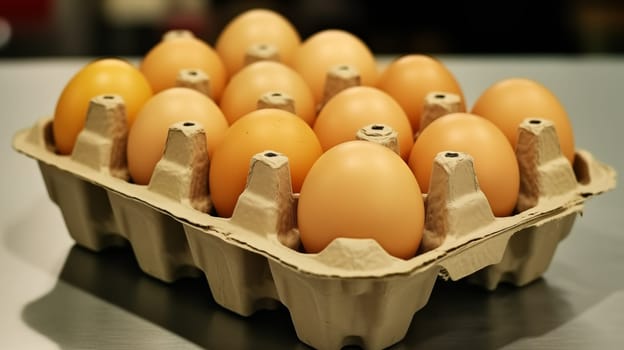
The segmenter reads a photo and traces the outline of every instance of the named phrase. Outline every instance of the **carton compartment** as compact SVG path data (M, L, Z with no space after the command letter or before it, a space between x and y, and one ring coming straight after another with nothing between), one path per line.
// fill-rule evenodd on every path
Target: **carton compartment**
M559 242L565 238L570 233L578 212L573 210L550 218L537 225L526 228L512 235L508 242L503 255L499 263L487 266L469 276L470 282L479 284L490 290L494 290L500 282L508 282L518 286L523 286L540 277L547 269L551 262Z
M219 237L220 233L208 229L212 234L206 234L206 230L199 229L191 225L184 225L195 264L203 271L206 277L213 297L217 303L230 310L244 316L248 316L261 309L274 309L279 305L279 301L267 259L263 256L250 251L234 244L230 244Z
M61 208L61 212L71 238L78 244L94 251L100 251L111 246L125 246L128 242L119 234L119 230L110 204L108 200L106 190L103 188L43 162L38 162L45 185L51 200Z
M197 277L200 273L193 261L182 224L170 216L146 206L142 203L112 191L108 191L108 199L113 209L113 214L120 228L118 233L129 241L140 268L146 273L163 281L171 282L184 277Z
M319 254L308 254L300 250L296 219L297 196L292 193L287 157L270 150L257 154L251 161L247 187L239 199L232 218L210 216L210 200L206 182L208 166L203 130L198 125L181 123L172 126L163 159L158 164L151 183L146 187L127 182L120 153L124 132L114 120L119 107L115 98L96 101L83 132L98 137L80 137L77 146L82 155L63 156L56 154L49 134L50 118L42 118L34 127L17 133L13 142L15 149L38 161L50 197L60 208L71 236L78 244L97 251L112 245L131 245L142 271L167 283L183 277L206 276L213 298L222 306L241 315L250 315L260 309L271 309L282 303L289 309L298 337L312 347L333 348L355 345L367 348L383 348L400 341L405 335L414 314L426 304L438 276L458 280L464 278L494 290L499 283L508 282L522 286L541 276L550 263L559 241L565 238L587 199L615 187L615 172L610 167L595 160L589 152L580 149L573 167L561 156L552 124L532 118L521 125L518 157L521 170L521 195L516 214L502 218L494 218L476 179L470 155L451 151L441 152L436 159L432 189L426 197L425 238L420 253L407 261L390 256L374 240L354 239L337 239Z
M373 277L369 278L344 279L302 274L295 269L270 259L270 264L280 300L288 308L298 336L303 342L322 349L337 349L351 345L374 349L385 348L403 339L409 327L414 313L426 305L437 277L438 269L434 266L415 274L382 278Z

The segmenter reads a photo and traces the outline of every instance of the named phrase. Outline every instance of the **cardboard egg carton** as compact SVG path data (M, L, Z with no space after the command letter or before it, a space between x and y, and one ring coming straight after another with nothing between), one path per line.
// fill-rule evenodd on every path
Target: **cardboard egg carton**
M130 245L143 272L163 281L172 282L182 277L206 275L214 301L239 315L250 315L260 309L271 309L280 303L287 306L299 339L315 348L336 349L349 344L374 349L390 346L404 337L415 313L426 304L438 277L455 280L466 278L491 290L505 280L521 287L537 278L547 269L558 244L570 231L586 200L616 187L614 169L593 158L589 152L578 149L573 168L561 154L552 123L542 120L527 120L519 128L518 158L521 171L521 191L517 213L509 217L495 218L477 182L470 155L451 151L440 153L435 160L430 191L425 198L426 208L425 231L420 253L407 261L390 256L372 239L337 239L317 255L305 253L300 246L296 222L297 195L292 193L288 161L285 156L270 150L257 154L251 161L246 190L241 194L231 219L213 216L207 182L209 167L203 128L193 122L177 123L170 128L166 149L148 186L129 183L125 156L126 132L123 102L118 96L98 96L92 101L85 128L81 133L71 156L55 154L50 118L42 118L33 127L17 132L12 143L16 150L38 161L50 198L59 206L71 237L80 245L95 251L116 245Z

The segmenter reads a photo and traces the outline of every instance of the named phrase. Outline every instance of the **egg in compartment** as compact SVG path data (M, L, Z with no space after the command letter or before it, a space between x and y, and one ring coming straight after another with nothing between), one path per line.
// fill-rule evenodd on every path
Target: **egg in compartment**
M320 111L314 125L314 129L324 150L327 150L340 143L353 140L358 130L367 125L376 123L388 125L398 133L399 154L406 160L413 145L413 133L407 116L400 106L391 96L379 89L367 86L355 86L344 90L332 97Z
M69 81L65 86L56 104L52 129L56 148L59 153L67 155L71 153L79 133L84 127L87 113L91 99L102 94L113 94L118 95L124 100L128 127L132 126L139 110L152 95L152 90L147 80L135 66L125 60L117 58L99 58L82 67Z
M518 127L523 120L530 118L539 118L549 120L554 123L555 128L563 155L573 164L575 150L573 129L567 113L564 107L552 91L537 81L525 78L508 78L496 82L483 91L472 108L471 113L481 116L489 120L502 130L514 148L517 143Z
M228 127L227 120L216 104L205 95L193 89L182 87L173 87L162 91L156 94L145 103L139 112L133 125L129 132L127 147L127 158L130 175L133 181L138 184L145 185L149 183L154 169L163 154L168 133L169 127L176 122L189 121L195 121L202 125L205 131L209 157L213 154L216 147L221 142Z
M231 77L245 66L247 53L255 44L266 48L271 47L275 49L278 61L288 65L292 64L295 52L301 43L301 39L297 30L287 18L277 12L267 9L258 8L242 12L228 22L217 38L215 48L225 65L229 77Z
M258 101L263 94L273 92L287 94L293 101L294 113L311 125L315 121L316 113L314 99L311 90L301 76L291 68L281 63L270 61L260 61L249 65L243 68L231 78L224 91L219 105L229 122L231 124L244 115L257 109Z
M208 76L209 84L209 96L218 102L228 79L224 64L213 47L204 41L194 36L190 31L182 30L168 32L161 41L151 48L140 61L140 70L147 78L155 93L159 92L165 89L177 86L178 76L181 70L186 69L199 70Z
M439 59L423 54L407 54L394 59L382 72L376 86L390 95L400 104L409 118L412 128L416 132L420 131L421 115L423 110L425 97L431 92L441 91L458 95L460 99L460 107L459 112L465 112L464 96L460 85L453 74Z
M502 131L494 124L486 119L479 116L467 113L451 113L437 119L427 126L418 137L413 146L408 161L410 167L414 173L423 192L428 192L433 162L436 155L441 152L450 151L467 153L472 157L476 175L479 186L487 198L494 215L501 217L513 214L519 194L520 178L519 169L515 152Z
M370 141L353 140L339 144L326 151L313 165L303 183L298 201L297 216L301 240L304 250L309 253L318 253L335 239L340 237L353 238L374 238L389 254L402 259L409 259L415 255L421 243L424 223L424 206L420 187L410 169L401 157L388 148Z
M301 75L311 88L315 98L316 104L321 104L325 88L326 76L329 70L340 65L350 65L359 73L361 85L372 86L376 84L379 74L375 58L368 46L358 37L347 31L335 29L327 29L315 33L302 42L295 54L292 66Z
M318 140L312 129L305 121L294 114L280 109L270 108L264 108L246 114L231 125L220 144L215 150L210 163L209 184L212 201L218 215L222 217L231 217L239 197L245 187L251 160L255 154L269 150L281 153L288 157L292 183L292 190L296 193L300 191L303 181L312 165L322 153L322 149Z

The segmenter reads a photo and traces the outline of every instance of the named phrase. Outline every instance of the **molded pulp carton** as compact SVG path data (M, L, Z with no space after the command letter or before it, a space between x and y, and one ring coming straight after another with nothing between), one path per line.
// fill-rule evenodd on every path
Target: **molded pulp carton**
M171 126L165 152L148 187L129 183L125 157L126 129L123 103L117 95L95 97L84 128L70 157L54 153L50 118L42 118L34 127L17 132L12 143L16 150L38 161L50 197L60 208L70 234L77 244L98 251L112 245L130 245L143 272L169 283L181 277L206 275L214 300L226 308L243 316L282 303L289 309L298 337L310 346L326 349L357 345L367 348L383 348L400 341L405 335L414 314L426 304L438 276L457 280L465 277L490 289L505 281L522 286L541 276L548 266L558 244L570 231L586 200L615 187L615 170L593 158L589 152L578 149L573 168L561 154L552 123L532 118L519 126L518 160L521 171L521 193L516 213L509 217L495 218L475 178L470 155L451 151L440 153L435 161L430 190L426 198L425 232L420 253L407 261L390 256L373 239L337 239L317 255L301 251L296 224L297 195L292 193L287 157L270 150L257 154L251 161L248 182L231 218L222 218L212 215L207 183L209 165L203 129L192 121Z

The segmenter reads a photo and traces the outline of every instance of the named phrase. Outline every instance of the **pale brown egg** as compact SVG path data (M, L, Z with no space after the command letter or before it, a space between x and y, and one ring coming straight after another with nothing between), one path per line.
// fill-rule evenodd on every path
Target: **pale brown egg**
M343 90L330 99L320 112L314 125L314 129L324 150L346 141L354 140L357 131L368 124L384 124L390 126L398 133L399 151L403 158L407 159L411 150L413 142L413 133L408 118L398 103L388 94L374 87L362 86L357 86Z
M209 185L212 200L218 214L223 217L231 217L239 196L243 191L245 187L251 159L255 154L269 150L285 154L289 159L293 191L298 193L309 169L322 152L321 147L311 127L300 118L289 112L279 109L267 108L250 112L231 125L213 156L210 165Z
M428 192L434 157L440 152L448 151L463 152L472 156L477 180L491 207L495 216L507 216L512 214L516 204L519 192L520 180L519 169L515 152L500 129L486 119L469 113L452 113L439 118L428 125L418 137L414 144L409 157L408 164L414 173L423 192Z
M518 127L523 120L529 118L538 118L553 121L563 155L573 164L575 151L573 128L564 107L553 93L542 84L534 80L523 78L509 78L494 83L483 92L474 104L471 113L484 117L498 126L504 133L514 148L517 143Z
M406 163L395 153L389 149L373 142L356 140L342 143L326 151L313 165L303 183L298 203L297 217L302 244L306 252L317 253L324 249L330 242L339 237L354 238L374 238L390 255L408 260L415 255L421 242L424 223L424 207L422 195L418 184Z
M278 92L285 93L293 99L296 114L312 126L316 115L313 95L310 89L300 75L290 67L280 63L269 61L260 61L247 66L234 75L224 90L220 104L221 108L229 123L233 123L242 116L257 109L257 101L264 94L268 92Z
M210 83L210 95L215 101L219 101L223 89L227 81L227 77L224 65L214 49L208 44L202 40L193 36L189 33L188 35L174 36L164 39L149 50L140 62L140 69L147 79L155 93L176 86L179 72L183 69L199 69L209 77Z
M219 34L215 46L217 52L225 64L229 76L231 77L245 65L245 58L247 50L253 45L257 44L274 45L278 52L279 61L288 65L292 63L295 50L301 44L301 39L296 29L289 20L277 12L267 9L252 9L239 14L231 20Z
M296 51L293 63L294 69L300 73L311 88L317 104L321 103L323 96L327 71L338 65L351 65L360 73L361 85L374 86L378 78L377 64L373 54L365 43L352 33L343 30L327 29L316 33L305 40Z
M228 128L228 124L223 114L215 103L205 95L193 89L180 87L175 87L158 92L146 102L140 110L128 136L127 157L129 171L132 179L135 183L145 185L149 183L154 169L163 154L169 128L174 123L184 121L195 121L202 125L205 131L208 151L210 156L221 141Z
M439 60L427 55L419 54L409 54L400 57L393 61L383 70L376 86L391 95L402 107L409 117L412 128L415 132L419 130L424 103L426 95L434 91L440 91L459 95L461 102L460 112L465 112L465 104L462 90L458 82L450 70Z

